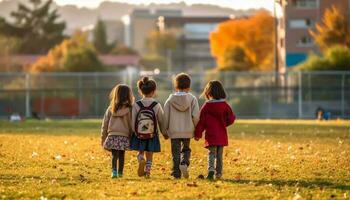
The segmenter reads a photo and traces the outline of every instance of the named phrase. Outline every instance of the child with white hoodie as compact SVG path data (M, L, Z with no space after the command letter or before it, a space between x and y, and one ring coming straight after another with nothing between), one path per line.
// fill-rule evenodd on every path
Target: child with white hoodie
M171 145L173 165L171 175L175 178L181 178L182 175L185 179L189 177L188 167L190 164L190 157L191 153L190 144L190 139L194 137L194 131L197 124L199 120L199 109L198 102L195 96L190 93L191 79L188 74L180 73L175 77L174 81L175 93L171 94L167 100L164 106L164 122L166 131L169 136L171 140Z

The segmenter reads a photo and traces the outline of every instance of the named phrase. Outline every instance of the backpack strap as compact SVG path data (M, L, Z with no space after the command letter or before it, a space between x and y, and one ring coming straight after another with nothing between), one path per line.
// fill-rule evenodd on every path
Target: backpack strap
M152 109L159 103L155 101L153 101L155 102L151 102L153 103L149 106L147 107Z
M141 101L137 101L136 103L140 108L144 108L145 107L142 103Z

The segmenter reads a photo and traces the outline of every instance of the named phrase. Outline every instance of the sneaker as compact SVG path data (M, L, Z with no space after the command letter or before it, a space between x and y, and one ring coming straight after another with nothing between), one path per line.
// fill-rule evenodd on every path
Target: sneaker
M118 177L121 178L123 177L123 174L122 173L118 173Z
M179 165L180 170L183 177L187 179L188 178L189 178L188 166L185 164L183 165Z
M112 170L111 177L112 178L118 178L118 174L117 170Z
M138 176L141 177L145 175L145 168L146 162L144 158L141 158L139 161L138 172Z
M216 174L215 177L217 179L221 179L222 178L222 174Z
M215 172L213 171L209 171L208 174L207 179L209 180L213 180L214 178L214 176Z
M145 177L146 179L150 178L150 173L149 172L145 172Z

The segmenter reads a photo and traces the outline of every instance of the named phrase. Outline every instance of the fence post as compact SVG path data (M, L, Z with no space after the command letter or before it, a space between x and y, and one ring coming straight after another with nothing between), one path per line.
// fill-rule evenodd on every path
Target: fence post
M26 73L25 76L25 87L26 91L25 100L25 116L28 117L26 118L31 117L31 107L30 103L31 93L30 89L31 90L30 78L31 78L29 73Z
M82 90L81 92L82 88L82 77L81 73L79 73L78 78L78 94L79 92L78 103L79 104L78 107L79 111L78 112L79 117L81 117L82 109Z
M298 111L299 119L303 118L302 117L302 73L300 70L298 73Z
M99 75L98 77L97 73L95 73L95 93L94 91L95 95L95 114L97 118L99 115L99 90L100 92L99 88L100 90L99 85Z
M341 114L342 118L345 118L345 74L342 74L341 89Z

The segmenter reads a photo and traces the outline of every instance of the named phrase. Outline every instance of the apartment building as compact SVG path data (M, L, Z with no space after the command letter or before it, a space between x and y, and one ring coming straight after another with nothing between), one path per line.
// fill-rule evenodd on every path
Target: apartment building
M325 11L333 6L335 6L340 9L350 21L350 0L278 0L276 4L275 12L277 19L277 42L278 56L280 71L285 71L288 67L292 67L304 61L312 51L314 53L319 53L320 51L319 47L314 42L309 32L310 29L314 31L316 23L322 22Z
M169 29L176 33L178 44L176 49L170 52L172 68L179 70L194 69L201 70L205 70L216 66L215 60L211 54L210 47L209 38L210 32L214 31L217 27L219 23L231 19L228 17L217 17L213 16L207 17L176 17L171 16L167 17L160 17L158 24L159 26L165 29Z

